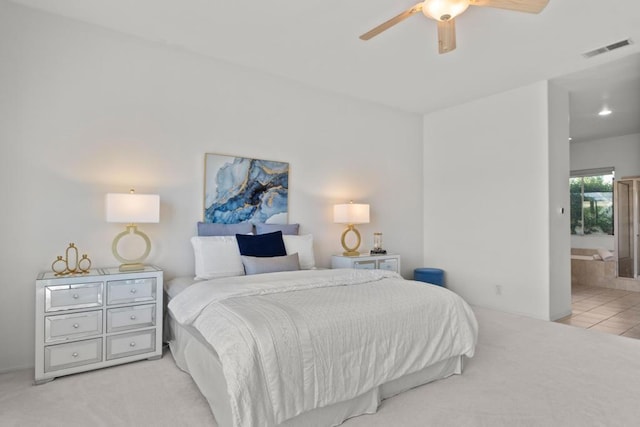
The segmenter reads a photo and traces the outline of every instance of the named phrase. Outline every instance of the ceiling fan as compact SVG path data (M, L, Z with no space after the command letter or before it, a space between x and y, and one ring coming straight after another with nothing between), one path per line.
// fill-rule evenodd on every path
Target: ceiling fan
M455 17L464 12L470 5L505 9L514 11L532 13L540 13L546 6L549 0L424 0L360 36L361 40L368 40L417 13L421 12L426 16L437 21L439 53L441 54L450 52L456 48Z

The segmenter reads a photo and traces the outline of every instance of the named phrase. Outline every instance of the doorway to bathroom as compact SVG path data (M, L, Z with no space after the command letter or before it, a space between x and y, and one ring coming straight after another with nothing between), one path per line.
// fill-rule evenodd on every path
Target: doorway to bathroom
M570 99L569 141L570 155L569 177L575 177L575 171L586 176L604 169L615 170L615 178L608 196L589 184L585 185L583 199L571 194L571 209L581 208L571 213L571 274L572 314L561 321L577 326L628 336L640 337L640 245L638 234L640 163L640 124L638 113L640 109L640 52L559 78L553 81L569 91ZM602 215L607 204L611 205L612 225ZM618 258L621 266L618 272Z
M570 171L570 221L572 246L571 253L571 271L572 285L595 286L608 286L615 280L617 271L615 256L614 225L614 167L608 167Z

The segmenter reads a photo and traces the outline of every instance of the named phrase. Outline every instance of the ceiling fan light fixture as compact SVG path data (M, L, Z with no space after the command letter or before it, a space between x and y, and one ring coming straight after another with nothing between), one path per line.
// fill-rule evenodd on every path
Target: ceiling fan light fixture
M471 0L425 0L422 7L422 11L424 15L435 20L445 22L455 18L457 16L464 12L469 6Z
M539 13L545 8L550 0L423 0L358 37L362 40L369 40L421 11L425 17L436 20L438 28L438 50L440 54L451 52L456 46L455 18L467 10L470 5L477 6L503 9L520 12Z

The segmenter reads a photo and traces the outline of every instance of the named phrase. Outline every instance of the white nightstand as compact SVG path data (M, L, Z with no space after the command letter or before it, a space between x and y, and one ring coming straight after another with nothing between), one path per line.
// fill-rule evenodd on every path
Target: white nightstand
M380 269L392 271L400 273L400 255L389 254L383 255L372 255L365 254L357 256L353 256L333 255L331 261L331 268L345 268L368 269Z
M61 376L120 364L142 359L156 359L162 356L163 271L153 266L146 266L144 270L122 273L116 268L94 269L87 274L57 277L52 273L41 273L36 280L35 383L40 384Z

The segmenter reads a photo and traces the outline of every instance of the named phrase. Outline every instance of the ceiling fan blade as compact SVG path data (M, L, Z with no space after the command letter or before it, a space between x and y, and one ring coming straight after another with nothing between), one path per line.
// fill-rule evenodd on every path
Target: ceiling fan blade
M505 9L515 11L539 14L548 4L549 0L470 0L470 5L478 6L482 6Z
M438 39L439 53L442 54L450 52L456 48L456 40L455 23L455 19L451 19L447 21L437 21L438 35Z
M397 24L401 22L414 14L422 11L423 3L419 3L414 6L408 9L403 12L380 25L365 33L358 37L363 40L368 40L377 35Z

